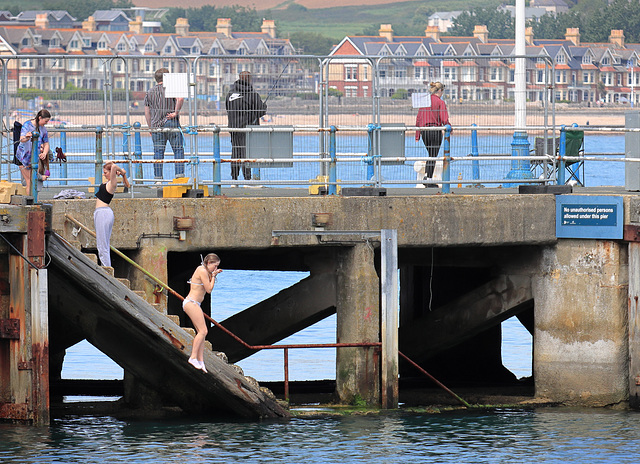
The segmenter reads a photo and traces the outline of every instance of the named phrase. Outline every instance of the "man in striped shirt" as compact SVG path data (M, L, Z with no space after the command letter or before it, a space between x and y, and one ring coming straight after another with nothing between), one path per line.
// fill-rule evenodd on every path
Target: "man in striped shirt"
M155 71L155 79L157 84L147 92L144 100L145 108L145 116L147 124L150 129L173 128L180 128L179 117L179 113L182 107L184 100L183 98L166 98L163 83L163 75L170 71L166 68L161 68ZM179 130L168 132L151 132L151 135L154 147L154 159L163 159L167 141L171 144L175 159L184 159L183 136ZM159 180L163 180L163 165L159 163L154 163L154 177ZM175 164L175 177L184 177L184 164Z

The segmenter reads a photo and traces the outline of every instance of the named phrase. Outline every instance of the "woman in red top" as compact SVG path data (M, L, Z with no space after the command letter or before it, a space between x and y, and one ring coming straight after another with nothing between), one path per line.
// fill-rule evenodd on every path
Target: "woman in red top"
M441 97L444 93L445 86L440 82L431 82L429 90L431 94L430 99L430 106L419 109L416 122L416 127L441 127L450 124L446 105ZM430 130L428 131L416 131L416 142L421 137L430 157L437 157L443 138L443 133L439 130ZM432 179L436 161L427 161L425 168L425 179ZM436 184L427 184L426 187L436 187Z

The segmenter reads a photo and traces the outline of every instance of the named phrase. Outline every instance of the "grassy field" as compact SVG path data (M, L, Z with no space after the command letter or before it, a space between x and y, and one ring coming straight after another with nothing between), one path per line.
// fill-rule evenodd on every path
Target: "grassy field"
M378 2L382 0L356 0L362 4L324 8L307 8L292 0L267 1L257 5L251 0L249 7L263 8L268 5L271 9L258 10L259 15L268 19L275 19L279 36L284 37L293 32L310 32L320 34L338 41L346 35L358 35L368 28L376 31L381 23L391 23L397 33L412 27L415 35L422 35L429 14L436 11L446 11L465 10L480 6L485 7L500 5L500 0L435 0L392 2L381 4L367 4L371 2ZM40 0L24 0L18 3L17 0L0 0L0 10L9 9L13 11L42 9L44 2ZM138 0L133 2L138 6L151 6L150 1L155 7L168 6L175 6L175 2L168 0L165 5L162 0ZM206 3L210 4L210 0L182 0L181 7L199 7ZM216 6L231 5L243 5L247 1L227 0L216 1ZM77 18L82 21L87 18ZM306 0L297 0L302 3ZM73 15L73 11L68 11Z
M380 23L389 23L395 26L393 30L400 30L400 24L411 25L416 17L422 15L426 24L429 12L444 11L466 10L476 7L496 7L500 4L499 0L484 1L480 0L427 0L389 3L380 5L365 5L307 9L294 5L284 9L274 9L263 12L265 17L270 17L276 20L279 35L285 38L287 33L300 32L314 32L338 40L342 39L346 35L359 35L367 28L375 27L376 31ZM425 30L420 27L420 36Z

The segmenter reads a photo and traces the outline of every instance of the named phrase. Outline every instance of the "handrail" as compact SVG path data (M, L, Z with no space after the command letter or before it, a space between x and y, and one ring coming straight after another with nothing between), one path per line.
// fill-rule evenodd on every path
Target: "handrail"
M283 349L285 353L285 384L286 398L288 401L288 371L287 367L288 363L287 349L306 348L334 348L357 347L382 347L382 342L341 343L309 344L267 345L250 345L235 334L223 326L208 315L203 312L205 318L241 344L246 348L256 351L266 349ZM181 300L185 298L124 254L110 244L110 249L146 275L159 285ZM454 393L417 364L399 351L397 353L425 374L437 384L467 407L471 407L467 402ZM96 233L87 227L68 213L65 213L64 217L77 225L95 238Z

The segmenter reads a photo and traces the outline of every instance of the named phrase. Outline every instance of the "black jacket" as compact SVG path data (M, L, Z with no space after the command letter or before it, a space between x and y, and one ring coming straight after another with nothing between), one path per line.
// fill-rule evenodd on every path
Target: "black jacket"
M248 125L258 125L260 118L266 114L267 106L261 99L257 92L254 91L252 85L242 80L237 80L226 97L225 104L228 115L228 123L229 127L238 128L242 128Z

